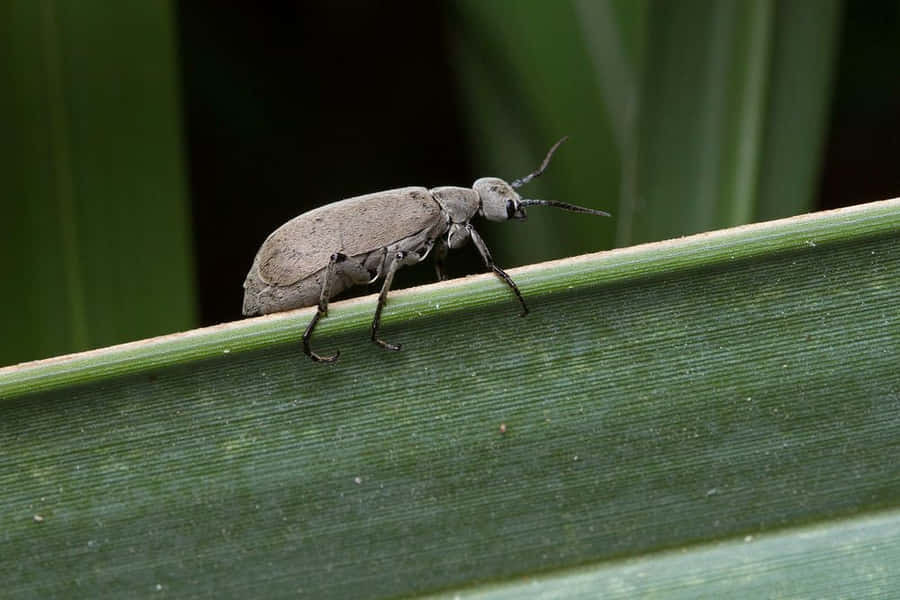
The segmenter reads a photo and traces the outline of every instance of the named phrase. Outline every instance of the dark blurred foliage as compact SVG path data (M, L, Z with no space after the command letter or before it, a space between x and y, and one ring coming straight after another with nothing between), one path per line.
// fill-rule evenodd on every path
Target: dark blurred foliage
M443 33L446 26L440 4L428 2L376 3L284 3L277 5L186 2L179 6L184 100L201 322L207 324L240 318L243 279L261 242L280 224L310 208L355 195L409 185L470 185L473 179L454 95L454 80ZM403 270L404 281L426 282L435 278L430 268L423 268Z
M454 13L443 3L406 1L278 4L185 2L178 5L186 142L188 150L201 325L239 319L243 279L261 242L278 225L310 208L350 196L407 185L468 185L483 173L470 161L470 149L478 143L477 132L467 131L460 110L449 45ZM831 208L900 195L900 79L896 75L900 2L879 0L846 4L830 130L823 169L819 208ZM451 275L483 270L476 254L464 250L449 260ZM431 268L401 270L398 286L433 281Z
M827 143L820 190L820 208L833 208L900 196L900 90L897 64L900 56L900 2L887 0L862 2L848 2L845 6L844 20L831 118L830 133Z

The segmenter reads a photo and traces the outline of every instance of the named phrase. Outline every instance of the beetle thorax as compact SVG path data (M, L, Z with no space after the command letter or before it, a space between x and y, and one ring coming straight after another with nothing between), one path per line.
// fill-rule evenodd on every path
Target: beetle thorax
M473 189L451 186L445 186L429 189L433 197L440 205L448 220L448 225L452 223L464 224L469 222L479 211L479 199L477 194Z

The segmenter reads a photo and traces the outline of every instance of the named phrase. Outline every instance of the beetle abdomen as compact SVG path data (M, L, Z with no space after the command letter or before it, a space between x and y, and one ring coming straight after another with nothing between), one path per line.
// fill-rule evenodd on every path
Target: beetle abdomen
M257 256L259 277L265 283L281 286L290 285L308 277L325 266L333 253L340 252L349 256L356 256L384 248L424 230L429 231L442 222L443 218L440 206L426 189L421 187L408 187L352 198L324 206L305 213L287 222L270 235L261 247Z
M419 187L409 187L352 198L318 208L298 216L281 226L266 239L256 256L244 284L245 291L243 313L249 316L315 305L320 298L325 271L333 254L340 253L348 257L344 262L335 265L327 296L333 296L354 285L367 283L375 273L383 271L386 253L400 250L413 251L430 248L434 238L447 228L447 217L427 189Z
M244 283L245 290L242 311L245 316L252 316L311 306L317 303L321 287L321 274L315 274L304 281L291 286L271 286L260 280L255 263Z
M258 269L258 265L255 261L244 283L245 292L242 312L246 316L265 314L316 305L320 298L326 272L328 265L301 280L287 286L271 285L261 280ZM368 283L372 277L370 269L374 267L376 262L381 260L383 253L370 253L354 257L347 257L335 264L329 284L328 297L332 297L353 286Z

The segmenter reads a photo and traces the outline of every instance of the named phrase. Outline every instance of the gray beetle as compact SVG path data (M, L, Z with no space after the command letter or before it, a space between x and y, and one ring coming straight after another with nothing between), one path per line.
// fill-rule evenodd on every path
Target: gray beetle
M360 196L329 204L297 216L274 231L261 246L244 283L243 315L249 316L276 312L318 304L318 309L302 336L305 355L318 362L335 362L341 352L322 357L310 349L310 337L319 319L327 315L329 298L352 286L369 284L384 276L371 327L371 341L388 350L399 350L401 346L388 343L378 338L381 314L396 271L401 267L421 262L433 249L438 280L445 280L443 262L449 249L459 248L471 239L487 266L511 288L522 307L522 317L529 311L517 286L504 270L495 265L487 246L469 221L477 215L493 221L526 218L526 206L540 205L600 216L610 216L605 212L554 201L523 199L513 190L542 175L556 149L565 141L565 136L551 148L539 168L527 176L509 183L497 178L482 178L475 181L471 189L459 187L407 187Z

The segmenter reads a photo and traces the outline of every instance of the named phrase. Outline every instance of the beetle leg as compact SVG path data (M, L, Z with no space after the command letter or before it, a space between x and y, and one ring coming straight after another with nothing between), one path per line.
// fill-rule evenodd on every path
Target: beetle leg
M424 261L431 252L435 244L434 240L430 240L426 245L415 252L416 258L415 262L420 262ZM424 249L424 253L420 251Z
M310 347L310 338L315 327L320 318L327 315L328 309L328 303L330 292L330 283L334 273L337 264L347 259L347 256L341 253L335 253L331 255L328 265L325 270L317 311L305 330L302 340L304 353L316 362L335 362L341 353L338 349L333 356L321 356L312 351Z
M377 270L375 274L367 283L367 285L375 282L382 274L384 268L384 264L387 256L387 247L382 248L382 258L379 262Z
M490 269L498 276L503 279L516 295L522 307L523 311L520 316L526 316L529 311L517 286L507 273L494 264L492 257L488 249L483 240L470 223L465 228L483 259L486 266Z
M395 345L385 342L377 337L377 333L380 326L381 314L396 271L402 266L417 263L420 259L419 254L403 251L398 251L394 256L388 268L382 288L378 298L376 309L371 328L371 340L383 348L396 351L402 349L400 344Z
M448 253L448 248L446 244L443 240L438 240L435 242L434 257L434 264L438 280L439 281L443 281L447 279L446 273L444 269L444 261Z

